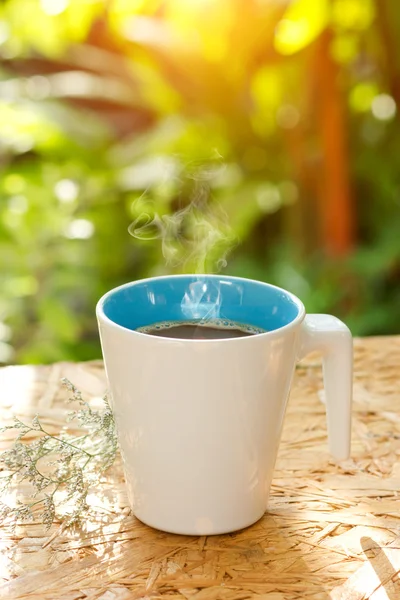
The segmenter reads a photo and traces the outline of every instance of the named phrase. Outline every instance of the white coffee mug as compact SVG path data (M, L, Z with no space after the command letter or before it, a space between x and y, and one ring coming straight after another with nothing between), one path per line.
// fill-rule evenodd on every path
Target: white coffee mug
M306 315L302 302L287 291L265 283L236 277L213 275L179 275L146 279L126 284L105 294L96 307L103 353L125 472L129 499L135 516L150 526L173 533L206 535L226 533L249 526L258 520L266 510L288 396L296 362L313 350L322 351L325 384L329 445L332 456L339 460L348 458L350 447L352 380L352 339L349 329L335 317L327 315ZM205 320L210 318L250 325L267 331L256 335L227 339L170 339L136 331L140 327L167 321Z

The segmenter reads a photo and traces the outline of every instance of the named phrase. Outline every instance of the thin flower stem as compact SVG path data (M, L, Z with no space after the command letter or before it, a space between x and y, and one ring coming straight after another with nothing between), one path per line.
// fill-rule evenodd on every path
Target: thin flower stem
M68 442L59 437L48 432L40 425L39 424L39 428L35 428L28 426L26 426L27 430L21 437L25 436L29 431L36 431L34 432L40 431L50 438L57 441L62 445L66 445L86 454L89 456L94 456L82 448L76 446L70 442Z

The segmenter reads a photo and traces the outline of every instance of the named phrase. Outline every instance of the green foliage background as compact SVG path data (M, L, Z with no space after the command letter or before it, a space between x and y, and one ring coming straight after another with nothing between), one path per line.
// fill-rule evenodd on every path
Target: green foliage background
M397 42L400 32L400 9L395 0L296 0L292 2L221 0L141 0L7 0L0 6L0 130L1 134L0 229L0 362L46 362L87 359L101 356L93 310L99 297L111 287L133 279L181 270L165 264L160 243L134 240L128 233L129 224L149 205L160 214L169 215L192 200L194 182L205 167L211 202L224 210L234 237L240 240L229 256L225 272L272 282L299 294L309 312L331 312L346 320L356 335L400 333L400 127L395 108L400 97L400 62ZM291 149L300 139L300 155L309 172L318 174L324 159L318 118L319 94L316 62L322 37L328 35L330 58L338 69L335 81L344 109L344 131L348 144L347 160L355 219L354 244L344 253L327 252L330 243L320 225L318 210L324 203L323 186L306 184L301 170L295 168Z

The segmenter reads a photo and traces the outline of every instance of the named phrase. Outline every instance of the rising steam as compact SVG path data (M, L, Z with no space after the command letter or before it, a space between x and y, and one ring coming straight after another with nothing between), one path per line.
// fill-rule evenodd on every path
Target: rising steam
M151 194L148 189L133 205L133 209L138 215L128 228L129 232L135 239L145 241L160 240L162 252L167 265L176 270L198 274L202 273L217 272L226 266L226 257L235 244L236 240L229 225L227 215L217 203L211 200L210 196L212 171L204 169L198 170L187 177L185 182L179 181L180 197L178 201L183 207L172 213L163 213L156 209L156 202L151 199ZM185 187L186 203L182 196L182 191Z

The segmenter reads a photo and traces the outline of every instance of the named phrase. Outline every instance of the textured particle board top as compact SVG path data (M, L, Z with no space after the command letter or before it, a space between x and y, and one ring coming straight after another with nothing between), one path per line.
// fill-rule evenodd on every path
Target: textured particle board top
M19 525L14 533L0 524L0 598L14 599L73 600L83 599L124 600L136 598L214 599L243 600L247 598L278 600L312 599L317 600L400 600L400 464L400 336L355 340L355 367L352 459L338 465L331 461L327 452L325 412L321 399L322 384L319 357L312 357L298 368L288 408L268 512L255 526L230 535L199 538L171 535L150 529L130 515L119 460L109 473L104 486L93 494L93 504L103 506L102 512L86 522L84 528L64 532L56 525L48 532L37 522ZM0 419L4 424L15 414L26 420L38 413L49 430L58 431L69 409L65 404L66 392L60 385L60 377L67 377L95 404L99 403L106 385L101 361L77 364L63 363L47 366L8 367L0 370ZM0 449L8 446L3 436Z

